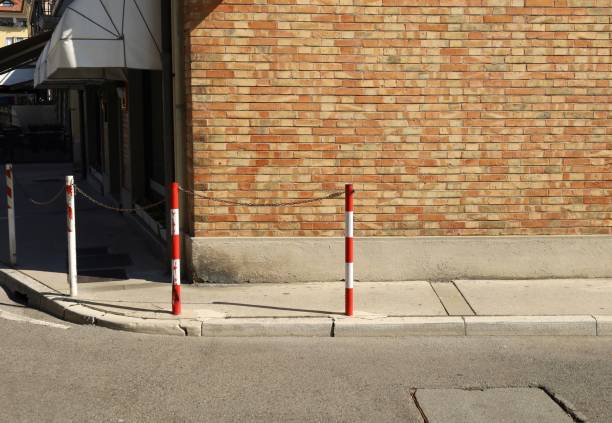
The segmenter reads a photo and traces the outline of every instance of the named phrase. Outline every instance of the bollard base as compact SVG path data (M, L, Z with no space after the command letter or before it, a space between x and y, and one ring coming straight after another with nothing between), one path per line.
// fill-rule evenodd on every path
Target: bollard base
M180 315L181 313L181 300L180 302L181 286L179 285L173 285L172 294L172 314L175 315Z
M353 316L354 312L353 303L354 305L353 298L353 288L345 288L345 314L348 316Z

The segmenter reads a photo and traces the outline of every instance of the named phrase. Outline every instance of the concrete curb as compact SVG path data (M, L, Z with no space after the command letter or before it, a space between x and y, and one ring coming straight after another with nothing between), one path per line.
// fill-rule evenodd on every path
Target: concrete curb
M483 336L597 336L597 321L591 316L465 316L466 335Z
M133 332L149 334L171 335L186 336L186 332L181 328L178 320L146 319L129 317L125 316L109 314L105 315L95 320L95 325L111 329Z
M328 337L332 336L333 324L333 319L329 318L321 318L316 317L312 318L246 318L212 319L202 322L202 336L209 337L256 337L260 336L279 337L295 336L302 337Z
M612 336L612 316L464 316L398 317L375 316L343 317L282 318L266 317L259 318L151 319L131 317L93 309L51 290L46 286L15 269L0 266L0 284L11 293L17 293L26 298L28 305L72 323L84 325L95 325L111 329L148 334L215 337L396 337L423 336Z
M338 318L335 320L334 337L394 337L417 336L461 336L465 335L465 331L464 320L460 317L446 317L435 316L431 317L386 317L369 319L351 318Z

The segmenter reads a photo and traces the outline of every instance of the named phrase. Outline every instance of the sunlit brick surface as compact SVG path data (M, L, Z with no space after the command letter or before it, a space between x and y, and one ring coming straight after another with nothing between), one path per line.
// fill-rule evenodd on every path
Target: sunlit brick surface
M402 0L226 1L213 4L195 0L185 1L187 81L187 129L194 188L221 199L304 199L355 184L355 236L583 234L612 234L611 0L430 0L411 2ZM197 200L192 211L196 236L342 236L343 218L342 199L290 209L233 207Z

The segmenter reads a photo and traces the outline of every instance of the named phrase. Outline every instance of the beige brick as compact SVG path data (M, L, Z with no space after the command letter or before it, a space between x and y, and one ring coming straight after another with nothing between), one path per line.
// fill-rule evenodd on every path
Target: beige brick
M609 193L612 177L609 167L611 74L609 22L612 13L606 0L493 0L425 1L411 7L398 0L327 0L317 3L229 3L185 2L187 50L187 131L194 183L220 198L268 201L315 197L352 181L358 189L358 228L364 236L514 235L611 234ZM239 207L197 201L191 217L196 236L338 236L342 234L342 203L339 199L280 209Z

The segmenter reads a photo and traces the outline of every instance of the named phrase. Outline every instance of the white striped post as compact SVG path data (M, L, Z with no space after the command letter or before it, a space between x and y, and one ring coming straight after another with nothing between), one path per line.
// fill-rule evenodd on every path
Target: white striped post
M353 236L353 196L354 192L352 184L346 184L345 187L345 314L348 316L353 316L353 307L354 303L353 296L353 253L354 249Z
M179 209L179 190L178 183L175 182L171 184L171 225L172 247L172 257L171 261L172 277L172 315L181 315L181 301L180 297L181 293L180 268L180 244Z
M5 167L6 187L8 220L9 242L10 265L15 265L17 261L16 246L15 216L14 186L13 177L13 168L12 164L6 164Z
M76 246L75 203L74 196L75 198L74 180L74 176L66 176L65 180L66 186L67 223L68 249L68 281L70 289L70 297L76 297L78 293L77 286L77 263Z

